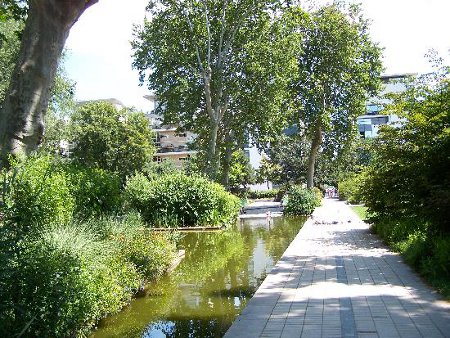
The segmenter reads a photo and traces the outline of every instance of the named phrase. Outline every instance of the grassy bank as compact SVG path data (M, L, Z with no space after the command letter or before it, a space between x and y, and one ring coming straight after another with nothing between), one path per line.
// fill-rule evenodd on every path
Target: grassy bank
M384 241L393 250L401 254L407 264L414 268L425 280L448 300L450 300L450 237L431 230L427 221L416 219L410 219L396 220L379 218L374 220L372 228ZM363 206L352 206L353 211L363 220L369 219L367 208Z
M368 216L367 207L360 205L352 205L351 207L354 212L362 219L360 220L366 220Z

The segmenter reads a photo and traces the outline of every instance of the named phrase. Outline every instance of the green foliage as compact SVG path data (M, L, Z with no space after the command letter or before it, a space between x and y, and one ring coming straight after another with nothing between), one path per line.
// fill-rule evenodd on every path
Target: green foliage
M223 187L204 178L195 176L191 177L178 173L169 175L150 181L143 174L138 174L128 180L125 190L126 199L129 205L139 211L146 222L153 226L175 227L192 226L211 226L232 224L236 217L240 206L239 199L225 191Z
M20 228L24 230L33 226L47 227L53 224L67 224L72 218L75 207L75 200L71 193L71 187L67 174L60 170L59 165L49 156L32 156L21 163L15 163L10 173L5 173L4 180L4 185L9 180L9 188L7 193L3 198L3 211L5 216L5 222L10 222L15 224Z
M347 178L343 180L338 183L339 198L342 200L346 200L350 203L355 204L361 203L363 201L363 197L365 186L366 171L361 172L356 174L350 174Z
M267 151L269 158L267 161L262 162L261 170L268 172L266 173L267 177L273 182L278 184L285 183L287 184L292 183L300 184L305 182L306 172L307 168L306 161L310 146L305 138L298 134L298 128L294 126L285 131L291 135L282 135L275 140Z
M39 151L52 154L59 153L67 156L68 147L65 149L61 147L62 143L67 143L70 137L70 130L68 122L70 117L76 109L75 94L75 82L69 78L65 70L64 64L65 58L65 51L59 61L57 71L53 84L50 90L50 97L47 111L44 119L45 127L45 131L42 142L39 146Z
M17 58L20 46L20 40L18 35L24 28L23 22L10 18L6 20L0 20L0 108L5 97L7 89L8 89L11 75ZM1 16L1 8L0 10L0 18Z
M406 261L416 268L419 272L448 297L450 297L450 274L449 270L450 230L450 155L450 93L449 68L442 65L441 61L438 57L435 61L436 71L429 75L409 80L406 91L392 96L393 103L387 107L387 112L402 117L402 123L395 128L387 126L382 129L373 146L374 156L368 168L365 188L363 194L366 206L373 215L374 229L389 244L404 255Z
M331 159L339 157L351 143L357 135L354 120L364 109L367 95L373 95L377 91L380 84L379 78L382 70L381 53L381 48L371 41L368 21L363 17L359 6L336 3L323 7L312 13L301 28L304 35L299 47L302 53L298 59L299 74L293 86L296 92L295 98L301 107L299 114L294 122L301 121L303 126L302 134L307 137L311 144L308 165L308 186L312 186L312 176L317 153L322 149L330 154Z
M421 219L413 217L405 218L398 220L386 217L377 217L373 226L373 230L384 239L387 244L391 246L394 250L400 252L405 259L405 261L413 267L448 299L450 298L450 257L448 254L450 251L450 238L444 235L434 234L430 223Z
M180 124L195 131L198 136L197 142L206 155L206 167L212 179L216 179L220 155L228 139L238 148L246 141L245 132L250 133L255 143L262 144L279 134L286 120L285 112L289 111L287 88L291 74L296 74L295 54L299 36L297 29L290 29L283 23L289 19L276 15L272 0L261 1L245 0L222 2L213 1L181 3L173 0L158 0L148 7L150 19L135 29L135 39L132 43L134 54L133 66L139 70L141 82L147 81L149 89L157 93L159 105L156 110L164 115L166 121ZM298 15L291 14L290 20L298 19L304 13L298 10Z
M314 210L321 203L322 195L318 189L307 189L300 186L292 186L289 190L287 196L286 194L283 200L284 209L283 211L285 215L310 215Z
M131 112L125 109L119 111L110 103L98 101L85 104L72 116L72 127L71 141L74 145L73 152L73 157L82 164L89 167L105 169L117 173L123 181L128 176L139 170L152 159L154 148L152 140L153 134L149 126L149 122L142 113Z
M65 165L61 168L66 174L70 183L70 191L75 201L74 215L78 218L86 219L87 218L104 216L118 211L122 204L121 189L121 182L119 176L116 174L100 168L85 168L81 166L73 165Z
M13 336L25 328L25 335L45 337L54 336L62 337L75 336L85 336L98 320L107 315L118 311L131 300L131 296L149 279L157 277L167 270L174 255L174 246L166 237L160 234L155 235L144 230L142 222L135 216L130 216L121 221L112 220L92 221L87 224L70 224L32 233L24 237L19 241L8 241L9 227L0 228L2 246L0 250L0 270L2 277L0 284L0 333L4 336Z
M432 78L418 79L415 83L409 84L410 88L400 95L393 97L394 101L388 109L389 113L394 113L404 118L401 126L383 128L374 143L374 158L368 169L364 195L366 204L372 212L384 217L399 219L412 216L429 220L437 231L450 233L450 170L450 134L449 130L450 118L450 82L448 78L449 72L447 67L441 76L436 72Z
M25 230L32 227L48 227L54 224L66 224L74 217L84 219L96 216L103 216L119 210L122 203L120 187L121 183L119 177L115 174L102 169L77 166L49 155L35 156L28 158L22 162L13 163L11 170L4 173L3 182L3 204L0 209L5 215L5 221L13 223Z
M145 176L151 180L156 179L161 176L172 174L179 172L181 170L177 168L174 161L173 161L169 159L158 163L158 162L153 161L146 163L144 167L142 168L142 172Z
M248 198L255 199L261 199L272 198L276 198L279 193L280 190L278 189L272 189L268 190L256 191L250 190L248 194Z
M229 178L228 185L230 190L233 191L237 190L242 187L246 187L247 185L255 183L255 172L253 168L250 163L249 159L242 150L238 150L233 152L231 158L231 164L229 170Z

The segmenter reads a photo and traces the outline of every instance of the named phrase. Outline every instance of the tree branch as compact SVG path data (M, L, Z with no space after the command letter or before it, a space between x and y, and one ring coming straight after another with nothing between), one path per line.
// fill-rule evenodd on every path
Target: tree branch
M207 32L207 63L208 67L210 67L211 59L211 38L210 23L208 14L208 10L205 0L203 0L202 3L204 7L205 16L205 20Z

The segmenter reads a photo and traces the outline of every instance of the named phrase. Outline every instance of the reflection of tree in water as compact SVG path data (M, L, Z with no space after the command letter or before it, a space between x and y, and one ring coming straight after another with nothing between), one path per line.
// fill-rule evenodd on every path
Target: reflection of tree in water
M234 229L222 232L198 233L188 233L179 243L186 251L186 257L174 272L149 286L145 296L134 301L130 307L116 316L109 318L106 327L96 333L93 337L152 337L162 333L168 337L221 337L244 307L266 275L254 276L252 257L258 240L264 240L266 254L273 255L274 261L278 260L285 249L297 233L302 223L299 219L284 221L280 218L275 220L270 230L263 228L254 229L244 224L240 230Z
M273 257L275 262L279 260L286 249L298 233L300 229L306 220L306 217L278 217L273 219L273 223L269 231L265 231L260 229L257 230L259 236L264 240L265 244L266 250L271 257Z

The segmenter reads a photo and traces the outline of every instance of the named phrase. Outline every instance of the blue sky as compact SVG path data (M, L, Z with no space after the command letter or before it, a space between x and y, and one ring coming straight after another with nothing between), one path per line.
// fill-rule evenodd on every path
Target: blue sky
M66 61L66 67L69 77L77 82L76 97L79 100L110 98L117 98L127 105L146 111L151 109L150 103L142 97L149 93L145 86L139 87L138 74L130 68L132 61L131 54L132 26L143 22L147 0L100 0L97 4L88 9L74 26L65 46L69 51ZM450 48L450 21L448 17L450 10L450 0L361 0L365 16L372 20L371 33L373 40L385 48L384 57L385 73L420 73L429 71L429 66L424 56L430 48L436 49L444 56L448 56ZM328 2L324 0L308 1L303 2L324 3Z

